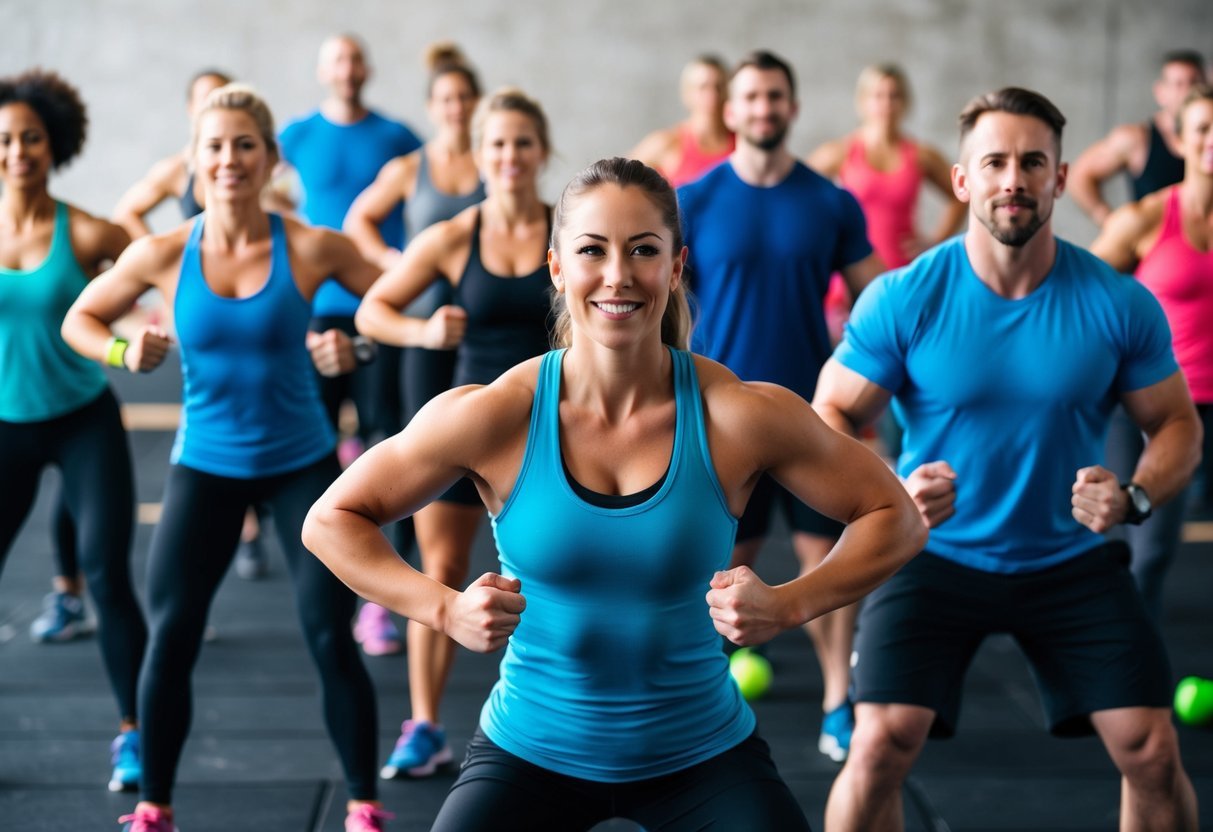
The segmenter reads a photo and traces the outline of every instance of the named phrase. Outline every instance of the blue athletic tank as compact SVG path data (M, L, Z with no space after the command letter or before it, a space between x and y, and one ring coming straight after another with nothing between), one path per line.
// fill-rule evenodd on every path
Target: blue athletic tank
M209 287L202 270L200 243L206 214L196 219L183 255L174 308L184 382L182 417L170 461L207 473L245 480L303 469L332 451L336 440L320 400L314 368L304 342L312 309L298 290L291 271L283 220L275 214L269 215L272 241L272 264L267 281L257 293L245 298L218 297Z
M479 182L474 190L466 194L449 194L439 190L434 184L430 175L428 159L424 147L419 150L419 162L416 181L412 196L405 202L404 219L409 241L426 228L438 222L448 220L467 208L482 202L486 195L483 181ZM412 317L429 317L437 308L451 302L452 288L446 280L434 281L403 313Z
M480 215L478 211L467 264L453 298L467 313L467 331L458 349L454 385L487 384L515 365L547 351L550 342L548 320L551 313L551 284L548 264L544 262L529 274L516 277L505 277L491 273L484 267L480 253Z
M481 713L481 728L494 743L531 763L562 774L599 782L625 782L665 775L702 762L740 743L754 730L755 717L729 676L728 662L704 601L713 573L728 567L736 529L710 459L697 376L691 354L671 349L677 417L672 455L665 481L654 496L635 506L617 509L594 506L578 498L563 471L559 431L559 402L563 350L546 354L541 363L523 464L512 492L492 524L504 575L520 579L527 607L502 659L499 678Z
M88 282L71 248L69 206L57 202L52 242L45 259L31 271L0 268L0 420L21 423L47 420L73 411L96 399L106 389L107 383L102 367L73 351L60 336L60 329L67 311Z

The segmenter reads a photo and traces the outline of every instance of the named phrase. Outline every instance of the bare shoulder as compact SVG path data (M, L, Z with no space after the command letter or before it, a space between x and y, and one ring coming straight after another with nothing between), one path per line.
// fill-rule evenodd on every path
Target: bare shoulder
M188 167L184 153L177 152L156 162L149 170L146 178L150 181L156 183L163 191L180 196L188 179Z
M490 384L456 387L434 398L417 413L407 430L418 430L433 438L442 437L459 445L459 455L474 461L490 457L499 449L527 431L537 384L540 356L513 367Z
M474 205L463 210L450 219L435 223L424 230L414 239L421 245L434 248L446 254L469 247L475 228L480 209L480 205Z
M707 420L713 427L724 429L730 433L734 430L749 434L760 433L768 426L776 426L790 414L811 410L807 402L795 393L779 385L762 382L743 382L727 367L703 356L696 355L694 359Z
M1138 201L1125 204L1116 209L1108 218L1104 227L1106 232L1128 242L1136 242L1157 228L1161 223L1169 190L1164 190L1149 195Z
M846 156L847 149L853 138L852 133L842 137L828 141L820 145L811 152L806 159L806 164L817 172L827 176L833 176L837 174Z
M644 137L632 151L631 155L641 161L651 165L660 165L664 164L668 156L678 149L680 142L679 130L678 125L655 130Z
M347 236L335 230L324 227L309 225L290 215L280 214L290 247L301 257L326 261L332 257L335 252L341 251L352 245Z

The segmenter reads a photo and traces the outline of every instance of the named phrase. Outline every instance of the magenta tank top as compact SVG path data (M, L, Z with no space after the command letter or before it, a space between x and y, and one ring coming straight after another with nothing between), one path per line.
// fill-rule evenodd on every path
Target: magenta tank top
M863 142L856 137L849 145L846 156L839 170L839 182L856 197L864 213L870 242L887 267L894 268L906 265L909 261L903 250L902 241L914 234L914 220L922 179L917 162L917 147L912 141L902 140L899 145L900 164L893 170L886 172L875 169L868 163Z
M1141 261L1135 273L1137 278L1155 295L1163 309L1171 329L1175 356L1187 380L1193 399L1202 404L1213 403L1213 315L1213 251L1198 251L1184 236L1181 215L1180 192L1182 186L1176 185L1167 192L1161 233L1156 243Z
M722 152L713 154L704 152L699 145L691 129L684 124L679 130L681 155L679 163L675 169L664 172L672 187L676 188L695 180L727 158L735 148L735 138L731 137L726 150Z

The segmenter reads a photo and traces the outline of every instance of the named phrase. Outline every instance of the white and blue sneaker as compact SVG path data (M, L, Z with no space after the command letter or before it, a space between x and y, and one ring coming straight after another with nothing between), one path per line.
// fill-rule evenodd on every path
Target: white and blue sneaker
M137 728L121 732L111 743L111 761L113 768L108 787L111 792L133 791L138 788L142 770L140 755L139 733Z
M95 627L87 612L83 599L79 596L63 592L53 591L44 597L42 613L30 624L30 637L36 643L63 642L91 634Z
M853 704L849 699L836 708L823 715L822 728L818 744L818 750L835 762L844 762L848 755L855 723Z
M402 775L413 777L424 777L432 775L438 767L450 762L453 756L442 728L427 721L406 720L402 725L402 732L388 760L379 773L382 779L393 779Z

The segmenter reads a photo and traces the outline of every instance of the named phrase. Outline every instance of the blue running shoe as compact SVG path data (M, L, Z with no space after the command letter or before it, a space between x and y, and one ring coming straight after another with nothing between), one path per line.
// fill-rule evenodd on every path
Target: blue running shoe
M111 760L113 767L111 778L108 785L109 790L113 792L130 791L138 788L142 770L139 749L139 733L137 729L122 731L111 743Z
M839 706L824 715L818 745L818 750L835 762L844 762L848 754L855 723L853 705L849 699Z
M47 594L43 601L43 612L30 624L30 636L33 641L39 643L68 641L89 634L94 630L94 626L88 615L82 597L58 591Z
M380 772L381 779L393 779L402 775L413 777L423 777L432 775L438 766L451 762L452 754L443 729L426 721L406 720L402 725L402 732L389 759Z

